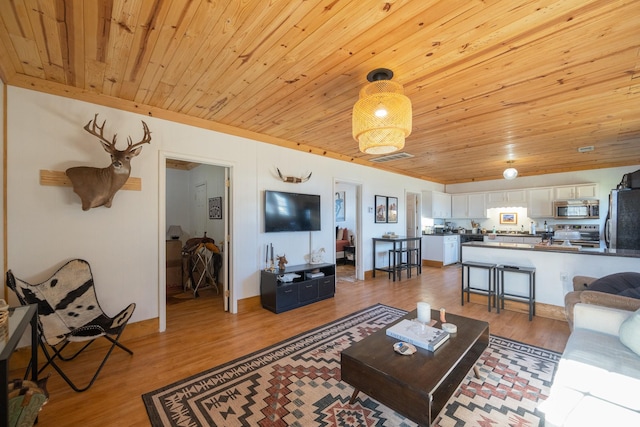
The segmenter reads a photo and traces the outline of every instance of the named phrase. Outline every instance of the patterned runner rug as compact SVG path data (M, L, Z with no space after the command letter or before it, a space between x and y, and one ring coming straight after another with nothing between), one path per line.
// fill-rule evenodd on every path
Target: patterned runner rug
M354 405L348 404L353 388L340 380L340 351L404 315L405 311L379 304L285 341L146 394L142 395L152 426L159 426L381 426L408 427L416 424L360 392ZM535 409L547 396L560 357L558 353L491 335L489 346L477 363L482 379L476 379L472 369L435 421L434 426L535 426L543 425Z

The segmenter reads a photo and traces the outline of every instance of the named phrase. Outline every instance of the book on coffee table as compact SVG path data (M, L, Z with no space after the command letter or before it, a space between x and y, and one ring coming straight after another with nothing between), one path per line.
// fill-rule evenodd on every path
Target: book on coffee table
M442 330L414 321L405 319L386 329L386 335L406 342L433 352L449 339L449 333Z

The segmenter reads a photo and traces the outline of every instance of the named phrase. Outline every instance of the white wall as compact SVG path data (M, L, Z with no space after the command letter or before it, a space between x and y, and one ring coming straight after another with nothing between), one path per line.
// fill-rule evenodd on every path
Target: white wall
M179 225L183 231L181 238L183 244L188 238L192 237L189 233L189 209L190 205L189 188L189 171L172 169L166 169L166 226L167 232L170 225ZM167 234L167 239L171 238Z
M8 171L7 193L8 265L18 277L35 282L45 279L66 260L77 257L88 260L92 267L101 304L107 313L114 313L132 301L138 303L133 322L158 317L161 304L159 290L164 283L164 240L168 224L164 219L167 175L162 158L193 158L200 162L228 167L232 177L231 194L232 211L231 250L233 299L241 299L259 295L259 270L264 267L264 248L271 242L278 252L285 251L290 265L303 264L310 249L327 248L327 261L335 259L333 185L337 179L363 184L363 268L370 271L372 260L370 239L390 230L402 235L404 231L404 191L442 190L442 185L207 130L15 87L8 87ZM105 136L117 132L122 145L129 134L135 142L142 136L141 119L147 123L152 133L152 140L132 162L132 175L142 179L142 191L119 191L110 209L102 207L83 212L78 198L69 187L40 186L39 170L64 170L73 166L84 165L104 167L109 163L108 157L95 138L84 131L83 126L99 112L99 120L107 120ZM262 198L265 189L321 194L322 200L322 231L310 233L263 233ZM372 208L375 194L398 197L400 214L398 224L374 224ZM286 175L301 176L313 172L312 179L302 184L283 183L277 176L276 166Z

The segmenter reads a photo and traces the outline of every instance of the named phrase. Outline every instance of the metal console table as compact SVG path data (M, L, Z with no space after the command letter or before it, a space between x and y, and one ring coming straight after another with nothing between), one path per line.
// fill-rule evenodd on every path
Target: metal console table
M0 337L0 404L3 409L3 414L0 418L0 427L5 427L9 425L8 397L9 366L8 363L10 357L18 344L26 329L27 325L31 324L31 360L28 369L31 369L31 377L32 381L37 382L38 368L37 355L38 343L37 304L31 304L10 309L10 314L7 327L8 331L6 338Z
M396 256L392 257L390 265L383 267L376 267L376 247L378 243L392 243L392 248L391 250L393 254L400 254L408 248L410 242L417 242L417 248L418 252L417 257L417 274L421 275L422 245L422 237L414 237L398 236L393 238L389 237L373 238L373 276L375 279L376 271L383 271L392 275L394 282L396 279L396 273L398 273L398 268L399 262Z

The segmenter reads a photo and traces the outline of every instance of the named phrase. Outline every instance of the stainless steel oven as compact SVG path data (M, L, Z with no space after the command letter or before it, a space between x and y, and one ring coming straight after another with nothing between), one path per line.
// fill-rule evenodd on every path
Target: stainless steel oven
M599 219L599 200L558 200L553 202L553 208L554 218L561 219Z
M575 238L568 239L572 246L579 246L587 248L600 248L600 228L598 224L557 224L553 227L555 232L564 231L571 231L576 232ZM557 244L563 244L565 240L559 239L554 237L553 242Z

